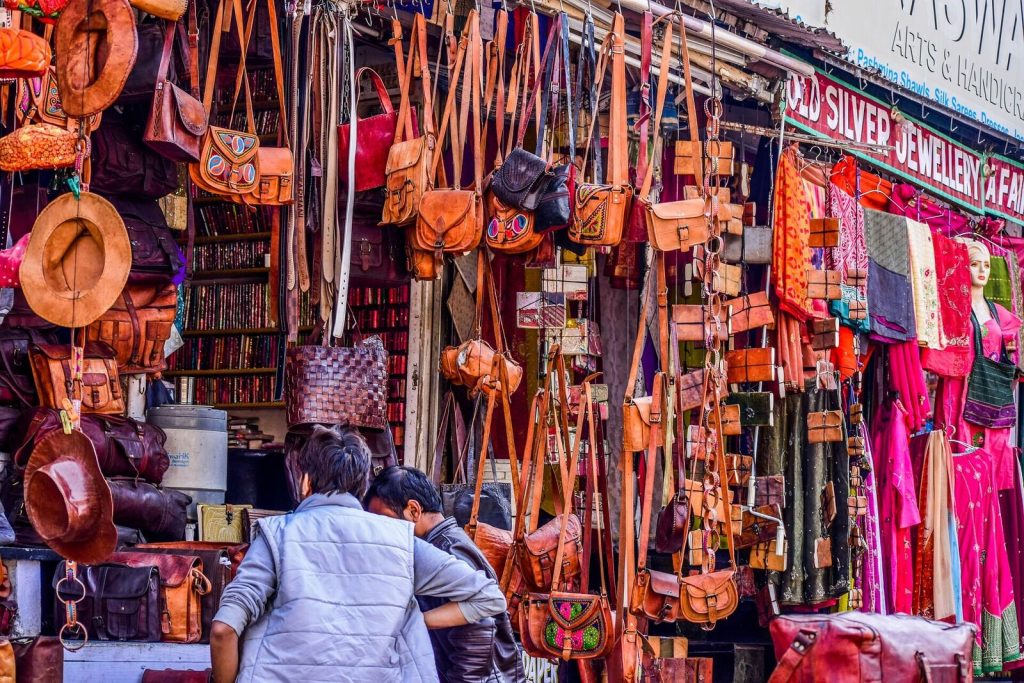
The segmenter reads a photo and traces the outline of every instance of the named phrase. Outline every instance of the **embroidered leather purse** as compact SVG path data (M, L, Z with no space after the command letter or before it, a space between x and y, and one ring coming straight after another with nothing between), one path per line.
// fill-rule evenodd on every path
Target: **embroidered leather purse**
M431 96L429 57L427 52L425 20L421 14L414 15L409 54L402 81L399 114L395 129L394 140L388 153L385 169L385 203L383 209L382 224L407 225L416 220L420 201L424 193L432 188L432 173L434 155L440 153L434 128L433 107ZM423 96L423 134L416 138L413 128L409 89L413 76L413 65L418 63ZM410 268L419 279L427 279L424 265L418 273L416 267ZM414 261L422 261L424 257L418 254Z
M246 130L239 131L217 126L209 125L200 144L199 161L189 165L190 177L198 189L235 201L240 201L240 197L256 188L260 180L259 159L257 155L260 144L254 121L250 86L245 69L244 52L238 67L238 79L245 95ZM241 0L230 0L233 4L227 26L221 31L216 28L222 26L225 0L221 0L218 6L211 45L202 107L209 113L212 109L222 33L229 31L231 23L235 23L240 42L243 41ZM238 102L239 88L236 88L234 102Z
M459 46L441 125L439 138L442 148L449 123L454 129L455 123L452 119L453 106L458 87L460 71L462 78L462 97L460 123L467 121L472 110L472 129L461 126L463 133L461 143L453 145L453 158L455 171L454 187L449 189L429 189L420 199L413 237L413 247L421 251L433 253L435 267L439 270L445 253L461 254L477 248L483 233L482 168L482 153L480 137L479 78L482 50L478 13L471 11ZM473 138L473 158L474 186L469 189L462 189L460 177L463 166L463 144L467 135ZM431 185L436 178L441 154L433 156L430 177Z
M620 13L616 13L609 33L602 48L601 62L606 62L611 52L612 87L609 116L608 170L605 184L582 183L577 185L575 196L574 216L569 228L569 240L588 246L615 246L621 241L634 190L629 186L626 111L626 85L624 43L625 38L624 19ZM599 68L599 84L603 79L604 68ZM594 124L595 117L591 121L591 129Z

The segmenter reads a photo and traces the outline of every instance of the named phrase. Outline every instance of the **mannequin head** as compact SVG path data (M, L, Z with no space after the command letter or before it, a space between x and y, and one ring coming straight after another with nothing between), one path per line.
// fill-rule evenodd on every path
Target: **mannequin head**
M972 294L976 296L982 294L985 286L989 280L991 265L991 255L987 246L982 242L968 238L957 238L957 241L966 245L968 249L970 265Z

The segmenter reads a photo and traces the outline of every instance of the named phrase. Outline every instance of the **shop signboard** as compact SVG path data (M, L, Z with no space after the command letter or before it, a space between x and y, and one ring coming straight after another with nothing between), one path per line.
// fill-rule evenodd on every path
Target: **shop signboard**
M524 666L525 678L528 683L558 683L559 678L557 664L544 659L535 658L523 652L522 657Z
M983 156L951 139L928 126L905 116L898 121L892 117L891 106L817 70L814 76L790 79L787 86L786 115L787 121L803 131L838 139L846 139L859 143L892 147L887 151L854 151L850 152L916 184L924 186L936 195L979 213L984 203L982 176Z
M824 27L833 32L849 47L848 60L862 68L875 71L898 86L979 124L1024 141L1024 83L1020 78L1020 64L1024 56L1024 3L1016 0L843 0L826 4L825 0L774 0L768 4L777 5L811 25Z
M988 173L986 180L985 204L987 212L1020 223L1024 223L1024 165L1000 156L991 156L988 161Z

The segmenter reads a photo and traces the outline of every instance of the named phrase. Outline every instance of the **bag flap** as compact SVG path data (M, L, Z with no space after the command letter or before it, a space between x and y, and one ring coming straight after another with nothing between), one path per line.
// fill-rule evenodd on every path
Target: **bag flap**
M261 176L291 176L294 166L292 153L289 147L267 146L261 146L257 153L258 165Z
M242 164L253 159L259 149L259 139L255 134L212 126L209 126L209 132L213 147L226 160L232 165Z
M427 137L420 137L412 140L408 140L392 145L388 155L385 172L389 175L415 166L423 157L428 147L426 143ZM400 179L403 184L404 179Z
M432 248L451 228L459 227L476 204L477 192L470 190L450 190L436 190L424 193L419 202L416 234L422 249Z
M91 576L83 577L86 586L95 585L98 594L90 596L96 599L137 600L149 591L151 579L159 573L156 566L134 567L118 563L106 563L82 568L78 571L85 571ZM72 582L65 582L58 591L64 599L77 598L79 594L72 586ZM57 589L57 585L65 576L65 565L62 561L54 578L53 587Z
M33 352L40 354L53 361L61 361L70 359L70 349L69 345L63 344L33 344L31 348Z
M680 595L680 583L676 574L658 571L648 570L650 578L650 591L660 596L664 596L669 598L678 599Z
M524 546L529 553L534 556L542 556L546 554L555 552L558 542L561 516L549 521L530 534L524 536ZM580 536L581 524L577 516L570 513L568 517L565 546L567 551L576 543Z
M157 553L117 552L110 556L111 562L122 563L130 567L141 568L156 568L159 573L160 582L162 586L172 588L180 586L190 575L193 568L202 573L203 565L199 556Z
M694 219L704 215L705 204L703 200L698 199L659 203L650 205L650 211L656 219L675 222L681 220Z
M707 598L712 595L716 596L717 608L721 610L727 606L736 603L737 595L733 570L722 570L709 573L683 577L682 585L685 589L688 600L688 604L696 613L705 613L709 611Z
M639 416L647 426L651 426L651 419L653 400L653 396L645 396L632 399L632 404L635 408Z
M114 441L121 450L126 458L137 468L144 458L146 453L145 445L137 435L124 430L122 433L112 433L108 436Z
M108 377L105 373L87 372L82 374L82 381L83 385L89 387L100 386L104 386L108 384Z
M598 595L574 593L552 592L547 599L549 613L554 622L566 630L579 630L587 626L592 619L601 612L602 598Z
M208 129L208 114L201 102L197 100L189 93L176 86L165 79L164 83L165 87L169 86L174 98L177 117L184 128L193 135L200 136Z
M503 190L507 193L519 193L531 188L544 175L548 164L541 158L521 148L515 148L495 172L492 181L499 191Z

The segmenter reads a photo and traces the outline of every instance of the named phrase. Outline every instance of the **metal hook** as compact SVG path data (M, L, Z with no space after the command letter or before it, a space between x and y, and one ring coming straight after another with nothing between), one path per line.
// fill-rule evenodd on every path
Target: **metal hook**
M955 132L958 128L959 126L955 123L955 119L951 114L950 116L950 133Z
M896 106L897 102L897 97L896 97L894 89L890 88L890 104L894 107Z

